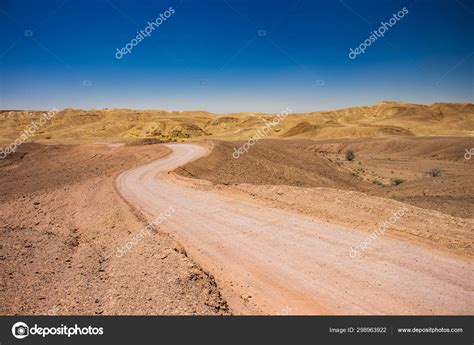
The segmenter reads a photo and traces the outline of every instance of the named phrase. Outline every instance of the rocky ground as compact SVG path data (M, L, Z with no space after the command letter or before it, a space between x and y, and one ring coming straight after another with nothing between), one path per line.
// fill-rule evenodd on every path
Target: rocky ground
M146 222L133 207L125 202L115 189L115 178L120 172L166 155L169 149L161 145L144 145L153 141L142 142L57 145L23 144L17 152L0 161L0 274L0 313L4 315L70 314L135 314L226 314L231 313L213 279L189 258L181 245L160 230L140 241L125 255L117 258L116 249L125 245L133 235L145 228ZM464 257L473 257L474 202L473 159L464 159L465 149L474 147L474 139L467 137L394 137L365 139L293 140L261 140L237 160L232 157L233 150L246 142L208 141L213 150L209 155L176 170L176 177L191 185L266 206L294 211L325 222L373 232L387 215L406 204L410 211L387 231L386 235ZM436 167L442 172L436 177L429 173ZM347 151L354 152L354 159L347 160Z
M227 314L229 311L219 292L213 279L193 262L178 243L159 230L144 238L121 257L116 257L116 248L125 246L133 234L145 228L146 222L118 195L114 184L116 173L167 154L167 149L158 145L70 145L48 146L26 144L21 146L18 152L0 161L1 208L0 219L0 261L1 271L0 315L100 315L124 314L128 315Z

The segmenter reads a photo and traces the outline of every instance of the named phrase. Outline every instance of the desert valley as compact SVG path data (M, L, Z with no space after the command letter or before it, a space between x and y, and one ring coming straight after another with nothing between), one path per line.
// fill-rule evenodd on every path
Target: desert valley
M371 106L299 114L290 113L256 141L254 135L278 114L257 113L215 114L203 111L177 111L110 109L90 110L68 109L60 111L31 138L0 160L0 219L2 315L73 314L169 314L470 314L474 311L472 273L474 229L474 160L469 155L474 145L474 104L438 103L429 105L384 102ZM0 140L3 148L15 141L26 127L47 111L0 110ZM171 206L173 211L162 217L152 232L143 232L148 223ZM232 153L248 144L237 158ZM118 255L118 248L126 248L125 254Z

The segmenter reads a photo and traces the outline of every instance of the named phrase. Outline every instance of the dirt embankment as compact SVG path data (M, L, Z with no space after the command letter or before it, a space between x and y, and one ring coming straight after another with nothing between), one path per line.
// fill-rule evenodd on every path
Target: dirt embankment
M474 156L470 161L464 158L465 149L474 147L474 138L434 138L341 139L314 141L306 140L296 141L262 140L250 148L249 152L236 159L231 156L235 148L239 148L245 142L215 142L214 149L210 155L178 169L178 173L186 177L193 177L208 180L216 184L229 185L243 183L258 185L284 185L311 188L324 187L362 192L370 195L389 198L420 207L435 210L457 217L472 218L474 214ZM346 159L347 150L352 150L356 156L351 162ZM440 168L440 176L432 177L429 172L434 168Z
M159 145L137 146L103 145L47 146L24 143L16 153L0 161L1 208L0 221L1 271L0 315L56 314L60 315L127 314L143 315L154 314L227 314L228 309L212 279L189 259L181 246L168 236L159 231L146 236L120 257L116 257L116 248L125 246L132 236L145 228L146 223L134 213L113 187L116 173L164 155L169 150Z

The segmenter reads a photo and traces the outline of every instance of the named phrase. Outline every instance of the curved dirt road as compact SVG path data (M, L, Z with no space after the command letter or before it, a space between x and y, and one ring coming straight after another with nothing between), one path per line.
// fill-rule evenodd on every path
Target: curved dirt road
M178 239L197 263L213 275L234 312L249 314L472 314L474 310L473 266L471 261L444 255L419 246L385 237L380 237L370 245L372 249L352 259L349 254L351 247L359 244L369 234L357 230L329 224L295 213L260 206L226 197L213 192L194 189L173 179L167 172L205 154L207 149L193 144L169 144L172 154L149 164L122 173L117 180L117 187L124 197L133 204L151 220L173 205L175 213L161 224L161 228Z

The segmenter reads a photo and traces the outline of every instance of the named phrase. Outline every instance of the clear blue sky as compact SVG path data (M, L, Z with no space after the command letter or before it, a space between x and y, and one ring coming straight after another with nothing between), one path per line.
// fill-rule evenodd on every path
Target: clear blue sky
M470 0L371 0L172 0L168 1L110 0L1 0L0 5L0 109L97 108L123 108L179 110L200 109L218 112L249 111L280 112L288 106L295 111L312 111L370 104L385 100L405 101L418 103L447 102L473 102L474 56L474 2ZM348 59L349 49L357 46L404 6L410 12L355 59ZM116 49L121 48L171 5L175 12L120 60L115 58Z

